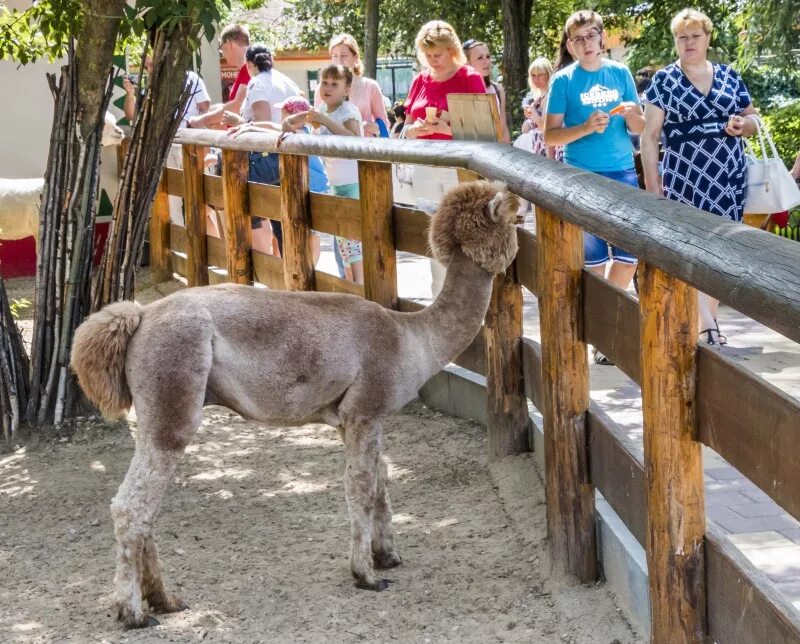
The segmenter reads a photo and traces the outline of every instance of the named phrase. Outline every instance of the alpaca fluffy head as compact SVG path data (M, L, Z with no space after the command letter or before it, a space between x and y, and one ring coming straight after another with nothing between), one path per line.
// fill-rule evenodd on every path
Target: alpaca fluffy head
M435 258L446 266L455 248L461 248L465 255L491 274L503 274L513 260L518 250L516 228L517 212L519 205L518 198L509 192L502 182L474 181L458 185L446 194L432 220L429 235L429 243Z

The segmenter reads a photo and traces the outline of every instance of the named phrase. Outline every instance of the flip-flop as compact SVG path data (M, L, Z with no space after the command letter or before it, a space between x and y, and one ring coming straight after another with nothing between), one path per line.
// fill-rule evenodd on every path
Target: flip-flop
M592 352L594 362L599 365L608 366L613 366L614 363L606 356L595 347Z

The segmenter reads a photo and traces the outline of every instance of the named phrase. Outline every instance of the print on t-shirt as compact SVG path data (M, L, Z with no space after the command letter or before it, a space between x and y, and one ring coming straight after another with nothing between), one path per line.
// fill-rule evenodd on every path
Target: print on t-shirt
M580 99L583 106L591 106L596 109L602 108L611 103L615 103L620 101L620 93L618 89L610 89L600 84L596 84L587 91L580 94Z

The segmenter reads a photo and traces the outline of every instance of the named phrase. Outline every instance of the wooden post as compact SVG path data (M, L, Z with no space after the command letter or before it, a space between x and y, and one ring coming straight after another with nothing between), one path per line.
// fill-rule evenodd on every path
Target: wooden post
M697 338L697 294L693 288L653 266L639 264L639 279L641 320L642 382L645 464L647 496L647 533L646 542L651 610L651 642L658 643L704 642L707 631L704 546L705 526L703 476L701 446L695 439L695 357Z
M234 283L247 284L252 283L252 235L249 202L249 195L247 182L249 170L248 152L222 149L223 202L225 211L225 239L228 280Z
M583 266L583 236L579 228L542 209L537 209L538 273L541 286L539 305L541 326L543 395L547 514L548 532L554 569L576 576L582 582L591 582L597 578L597 564L594 515L594 489L589 480L586 423L589 395L587 348L580 334L581 306L581 273Z
M169 199L167 188L166 172L163 172L154 199L151 210L151 216L149 224L149 241L150 269L151 279L155 282L160 282L168 280L172 274L170 250L170 230Z
M184 200L185 225L187 241L187 280L189 287L208 285L207 244L207 220L206 216L203 180L204 169L202 148L194 145L184 145L182 150L183 158Z
M287 290L299 290L308 291L315 290L314 264L311 243L311 223L309 185L309 167L308 156L281 154L279 159L280 169L281 216L283 232L283 258L285 283Z
M488 454L489 460L496 460L503 457L529 450L528 439L528 410L524 387L520 338L523 334L522 309L522 290L515 278L515 266L513 263L504 274L495 277L489 307L487 311L484 337L486 342Z
M396 253L393 228L393 198L391 164L385 163L358 161L362 231L362 245L365 297L387 308L396 309L398 305L397 284Z

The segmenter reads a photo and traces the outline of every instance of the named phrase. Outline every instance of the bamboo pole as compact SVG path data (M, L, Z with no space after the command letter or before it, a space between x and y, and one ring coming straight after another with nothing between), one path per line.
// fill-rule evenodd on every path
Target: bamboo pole
M187 240L187 281L189 286L202 286L208 284L207 246L207 224L203 183L203 161L202 148L192 145L184 145L182 150L183 158L184 200L185 223Z
M280 154L280 172L281 216L283 232L283 258L285 287L289 290L299 290L306 291L315 290L314 264L311 246L311 221L309 191L309 164L307 156Z
M705 642L707 630L704 545L705 531L704 495L701 444L695 440L695 359L697 336L697 294L693 288L653 266L639 264L644 442L647 501L647 532L646 545L651 608L651 642L659 643Z
M249 169L248 152L222 150L222 172L225 238L228 280L235 283L248 284L252 283L252 232L250 215L249 194L247 182Z
M539 299L542 349L543 406L545 449L547 519L553 566L562 572L575 576L582 582L591 582L597 578L597 559L594 517L594 489L589 479L586 417L589 401L587 348L581 337L579 325L581 318L581 273L583 265L583 239L581 230L546 210L537 208L538 267L542 293Z
M362 231L362 245L365 297L387 308L396 309L398 305L396 255L393 226L393 209L392 168L391 164L359 161L358 166Z

